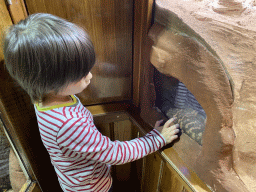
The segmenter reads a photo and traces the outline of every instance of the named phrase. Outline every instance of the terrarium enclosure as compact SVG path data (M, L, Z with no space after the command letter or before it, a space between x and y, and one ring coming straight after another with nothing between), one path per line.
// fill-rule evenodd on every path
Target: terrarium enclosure
M256 191L256 158L255 154L256 126L256 49L255 45L256 37L256 12L255 1L251 0L171 0L156 0L154 23L149 32L143 72L144 76L142 104L142 115L145 121L153 123L156 118L168 118L176 116L184 135L189 136L191 140L185 141L182 135L179 142L175 143L173 147L181 157L213 191ZM191 148L192 144L198 146L197 150ZM148 57L147 52L151 53Z

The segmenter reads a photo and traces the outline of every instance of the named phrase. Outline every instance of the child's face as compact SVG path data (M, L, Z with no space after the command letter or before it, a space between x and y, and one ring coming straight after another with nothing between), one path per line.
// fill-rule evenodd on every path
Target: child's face
M59 92L58 95L63 96L72 95L80 93L90 84L90 80L92 77L92 75L90 71L89 73L86 77L82 78L79 82L69 84L67 87Z

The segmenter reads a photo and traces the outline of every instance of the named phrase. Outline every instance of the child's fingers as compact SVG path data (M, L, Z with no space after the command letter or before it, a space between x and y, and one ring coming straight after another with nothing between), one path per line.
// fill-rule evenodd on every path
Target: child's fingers
M167 144L168 144L172 142L179 137L177 136L179 135L173 135L169 136L166 140Z
M177 128L175 128L172 132L173 135L175 135L179 133L181 131Z
M160 126L163 121L164 120L158 120L160 121L156 121L155 126L155 128Z
M178 125L174 125L164 131L168 132L169 135L174 135L179 133L180 131L179 126Z
M170 128L165 131L169 130L168 131L169 138L170 137L175 136L176 137L175 135L177 135L178 138L179 131L180 133L179 125L177 124L170 127Z
M176 125L172 125L170 128L171 130L175 130L178 129L179 131L179 126L180 128L179 124L174 124Z
M176 130L172 131L172 134L170 134L168 140L167 138L167 143L170 143L179 137L178 135L179 131L180 130Z
M178 138L178 135L173 135L171 138L172 141Z
M176 119L176 117L174 117L170 119L164 124L164 128L170 127L172 125L170 124L174 124L173 123Z

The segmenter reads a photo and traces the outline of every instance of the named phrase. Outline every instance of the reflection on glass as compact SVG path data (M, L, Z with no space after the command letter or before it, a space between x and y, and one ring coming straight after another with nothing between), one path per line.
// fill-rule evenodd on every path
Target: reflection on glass
M23 165L21 164L14 151L13 147L9 141L5 133L3 124L2 123L0 119L0 192L19 192L22 187L26 182L28 177L26 173L24 173L22 169Z
M176 117L181 129L185 133L191 138L196 141L200 145L202 145L202 135L205 129L206 119L206 114L204 110L195 98L193 94L186 88L184 84L177 79L173 77L169 77L160 73L155 68L154 77L154 81L156 92L156 100L155 104L161 111L161 112L169 118Z
M10 146L8 140L5 135L3 131L2 127L1 125L0 132L0 191L3 191L11 189L11 187L9 175L9 160Z

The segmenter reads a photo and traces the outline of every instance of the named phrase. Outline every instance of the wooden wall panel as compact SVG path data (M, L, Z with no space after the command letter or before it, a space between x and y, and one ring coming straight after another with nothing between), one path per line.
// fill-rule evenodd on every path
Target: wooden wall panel
M115 140L122 141L128 141L132 139L131 135L132 133L131 126L131 122L128 120L124 120L126 121L114 122L114 136ZM116 179L120 182L122 182L124 186L129 187L129 186L128 182L131 177L132 171L131 167L131 163L126 163L128 164L119 165L115 167L115 173Z
M118 191L128 191L126 192L134 191L139 188L139 184L137 181L136 177L137 173L135 167L136 169L136 162L130 162L132 163L128 163L121 165L114 166L114 181L119 184L115 185L115 190ZM116 140L123 141L127 141L131 140L137 136L137 130L132 124L130 120L123 120L125 121L114 122L114 139Z
M102 134L103 135L109 137L112 141L113 139L113 137L111 133L112 133L111 128L111 124L109 123L104 124L106 123L100 123L95 125L97 128Z
M18 23L21 20L26 18L27 16L27 11L23 0L14 0L10 1L7 1L8 7L10 14L11 17L14 24Z
M162 160L158 154L156 153L152 153L154 154L151 154L146 157L145 158L144 174L144 176L142 186L142 191L145 192L156 192L158 189L159 179L161 176L161 168Z
M142 184L144 175L143 172L145 163L145 159L143 158L141 159L140 159L136 161L134 161L136 162L131 165L133 165L132 170L133 168L134 176L133 174L134 179L133 184L136 185L137 185L137 191L142 191Z
M50 13L67 19L85 27L90 35L95 46L98 61L92 71L93 77L91 84L84 92L78 95L81 99L82 103L86 105L107 102L126 100L131 100L132 84L132 39L133 17L133 0L115 0L111 1L105 0L83 0L79 1L67 0L45 0L41 1L33 0L26 0L26 4L28 9L29 14L40 12Z
M136 160L136 161L132 163L132 175L133 177L132 182L136 187L136 191L141 191L141 185L143 180L144 174L143 176L143 171L145 163L145 158L141 158L143 159ZM134 124L131 120L132 124L132 138L136 138L141 136L141 134L139 132L138 126L134 125Z
M159 189L160 192L192 192L189 188L180 181L179 177L176 172L169 168L165 163L164 167L163 168L163 172L161 182Z
M126 121L114 122L114 124L115 140L124 141L128 141L132 139L132 128L131 130L132 125L130 120L124 120Z
M118 113L112 113L99 116L95 118L95 124L98 130L104 135L110 137L112 141L116 140L123 141L128 141L138 136L138 131L137 127L133 125L131 121L129 120L129 116L123 112ZM115 191L121 191L128 192L137 190L137 192L140 188L143 160L142 158L141 160L121 165L112 166L112 170L111 170L114 182L115 187ZM92 106L88 108L93 108ZM112 123L111 121L112 118Z
M0 22L0 45L2 45L2 37L3 33L6 29L7 27L8 29L8 26L12 25L12 21L8 11L7 8L6 3L5 5L5 0L0 0L0 19L1 17ZM4 58L3 51L1 47L0 49L0 62L3 62Z
M143 67L142 69L143 56L145 45L145 40L149 29L151 25L152 11L153 4L154 0L142 0L138 1L135 1L134 4L134 44L133 51L134 49L133 62L133 67L134 65L133 74L133 103L137 106L139 106L140 102L141 88L140 86L143 72L142 73Z

